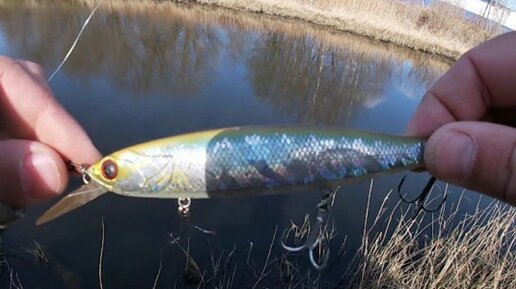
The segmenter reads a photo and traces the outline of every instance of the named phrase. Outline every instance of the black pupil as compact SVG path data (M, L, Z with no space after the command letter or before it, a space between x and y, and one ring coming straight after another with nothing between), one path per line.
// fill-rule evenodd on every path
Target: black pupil
M104 163L103 170L103 175L108 179L112 179L116 177L117 173L117 168L116 164L111 161L107 161Z

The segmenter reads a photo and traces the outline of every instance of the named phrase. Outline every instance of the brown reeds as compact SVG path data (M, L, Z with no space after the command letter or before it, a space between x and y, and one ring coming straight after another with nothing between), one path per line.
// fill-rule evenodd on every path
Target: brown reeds
M477 209L474 213L462 217L458 217L458 209L450 210L442 209L428 224L422 223L422 217L412 219L405 216L395 221L392 216L387 219L386 224L395 224L392 234L388 234L389 228L384 229L372 236L369 232L365 235L352 279L352 288L516 288L516 257L515 253L516 229L516 209L495 201L484 209Z

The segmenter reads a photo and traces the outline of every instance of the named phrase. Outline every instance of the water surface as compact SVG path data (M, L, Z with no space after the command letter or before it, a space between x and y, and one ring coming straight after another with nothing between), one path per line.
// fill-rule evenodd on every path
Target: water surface
M447 69L448 65L428 56L345 34L319 29L306 24L263 16L168 4L114 4L98 10L69 60L50 85L57 98L87 131L98 148L104 153L144 141L191 131L230 126L284 124L319 126L338 126L401 134L425 90ZM213 275L213 261L209 255L226 256L234 249L226 272L236 272L233 288L251 288L256 279L253 270L261 270L275 230L282 231L292 219L299 223L307 213L313 213L320 196L317 191L297 194L251 198L194 201L189 224L216 231L216 235L205 235L177 216L175 200L133 199L107 195L47 225L34 227L34 219L56 201L29 208L27 216L12 229L2 235L2 249L14 251L8 257L25 288L98 288L98 267L101 237L101 219L105 222L104 288L152 288L161 256L163 269L156 288L197 288L197 283L186 284L183 273L185 264L184 254L178 247L170 244L170 233L183 236L181 242L208 277ZM16 2L0 5L0 54L37 61L50 73L65 55L92 7L71 4L25 4ZM332 259L339 262L324 278L329 284L338 282L350 257L338 257L337 250L347 235L346 251L353 253L360 242L369 183L367 181L343 187L336 199L333 218L338 235L334 240ZM371 201L373 210L377 209L389 190L398 184L400 175L375 179ZM34 240L43 246L48 263L38 263L22 248L35 248ZM410 174L411 191L419 191L427 177L423 174ZM272 276L259 285L282 288ZM304 254L295 259L304 271L307 266L307 258ZM276 241L272 246L272 256L279 256L283 252ZM468 210L476 195L470 194L463 210ZM69 185L70 190L79 186L79 179ZM387 202L390 207L398 201L392 196Z

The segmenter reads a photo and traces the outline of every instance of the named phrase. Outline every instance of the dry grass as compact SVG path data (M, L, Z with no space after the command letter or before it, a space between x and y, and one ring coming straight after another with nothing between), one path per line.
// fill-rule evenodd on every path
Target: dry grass
M516 259L515 252L516 230L515 226L516 216L516 209L494 202L488 207L458 220L456 211L448 213L443 209L428 225L422 226L421 218L412 220L403 218L397 222L392 235L383 230L373 237L369 235L365 237L353 279L353 288L510 288L516 288ZM392 216L387 219L387 223L394 222Z

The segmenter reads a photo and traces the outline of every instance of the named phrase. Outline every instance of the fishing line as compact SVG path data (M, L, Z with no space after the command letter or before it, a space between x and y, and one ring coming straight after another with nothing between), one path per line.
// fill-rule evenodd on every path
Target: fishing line
M48 79L48 82L50 82L63 66L75 48L80 38L86 27L89 23L91 19L100 5L99 1L97 4L91 12L83 24L72 45L68 51L64 58L61 62Z

